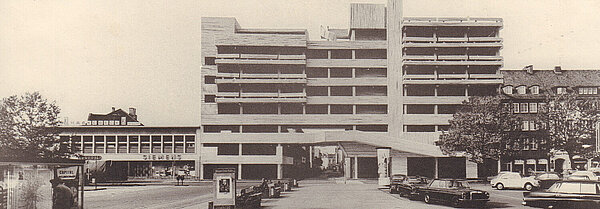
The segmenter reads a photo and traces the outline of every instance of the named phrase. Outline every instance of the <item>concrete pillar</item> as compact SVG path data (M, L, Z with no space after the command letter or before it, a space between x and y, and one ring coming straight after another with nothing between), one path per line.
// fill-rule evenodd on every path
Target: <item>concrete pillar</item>
M238 179L242 179L242 164L238 164L238 174L237 175Z
M355 155L354 159L353 174L354 172L353 176L353 179L358 179L358 157L356 156Z
M200 179L204 179L204 174L203 165L199 160L198 163L197 169L198 177Z
M434 178L439 178L439 164L438 159L437 157L433 158L435 159L434 162Z
M313 168L313 146L309 146L309 168Z
M283 178L282 165L283 164L277 164L277 179L281 179Z
M345 158L344 159L343 163L344 173L344 177L347 178L351 178L352 174L351 176L351 158L347 157Z

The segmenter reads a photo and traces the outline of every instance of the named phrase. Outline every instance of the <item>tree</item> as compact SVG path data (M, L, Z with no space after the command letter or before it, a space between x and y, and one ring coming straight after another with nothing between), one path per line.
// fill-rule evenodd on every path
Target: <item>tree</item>
M46 159L63 158L68 158L71 154L68 139L61 139L58 135L57 126L61 123L58 119L58 115L60 111L59 107L55 105L55 102L49 102L41 96L39 92L25 94L20 96L15 95L2 99L0 103L0 157L11 159L29 159L42 158Z
M502 103L504 97L500 96L476 96L464 101L460 109L455 113L450 121L450 127L448 131L442 134L437 144L445 154L452 154L458 152L464 152L472 162L482 163L484 159L492 159L499 160L501 157L513 155L519 148L511 145L518 143L521 124L520 118L514 116L508 105Z
M578 156L585 158L599 157L599 153L596 150L596 130L600 117L600 98L593 96L582 96L575 93L561 95L549 95L546 99L546 107L541 108L542 114L540 114L538 119L542 125L542 129L545 133L547 140L547 145L555 150L567 151L572 163L573 157Z

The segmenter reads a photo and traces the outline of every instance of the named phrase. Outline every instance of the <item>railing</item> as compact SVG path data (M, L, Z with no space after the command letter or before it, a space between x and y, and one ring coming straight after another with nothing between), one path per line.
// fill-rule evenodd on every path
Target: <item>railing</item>
M496 37L403 37L403 42L414 42L435 43L447 43L449 42L468 43L493 42L502 42L503 40L502 38Z
M428 23L433 22L454 23L472 22L487 23L502 23L502 18L438 18L434 17L430 18L424 17L426 18L418 17L406 17L401 21L404 23Z
M430 74L413 74L409 75L404 75L403 78L405 80L443 80L460 79L464 80L465 79L501 79L503 78L502 74L436 74L438 75Z
M268 54L218 54L217 53L216 58L223 59L257 59L278 60L301 60L306 59L306 55L288 55Z
M502 61L503 57L502 56L498 56L492 55L494 56L484 55L403 55L403 60L408 61L463 61Z

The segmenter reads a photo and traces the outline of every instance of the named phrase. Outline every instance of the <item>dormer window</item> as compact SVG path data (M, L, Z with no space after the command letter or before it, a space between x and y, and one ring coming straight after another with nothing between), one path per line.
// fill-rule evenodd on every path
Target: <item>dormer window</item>
M566 87L557 87L556 89L556 93L559 94L566 94L567 92L567 91Z
M579 87L578 89L578 93L582 95L593 95L598 94L598 88L596 87Z
M530 89L531 94L537 95L538 93L539 95L539 86L531 86Z
M516 89L518 94L526 94L526 86L518 86Z
M509 94L509 95L513 93L513 87L511 86L504 86L502 89L503 93L505 94Z

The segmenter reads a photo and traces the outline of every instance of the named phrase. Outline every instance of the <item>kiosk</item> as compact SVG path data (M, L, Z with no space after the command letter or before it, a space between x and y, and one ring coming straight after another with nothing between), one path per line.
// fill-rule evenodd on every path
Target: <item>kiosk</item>
M213 177L214 179L214 209L231 209L235 208L236 202L236 170L232 168L219 168L221 169L216 169Z
M84 160L60 159L38 159L28 160L6 159L0 159L0 209L27 208L83 208L83 184L84 174L83 170Z

